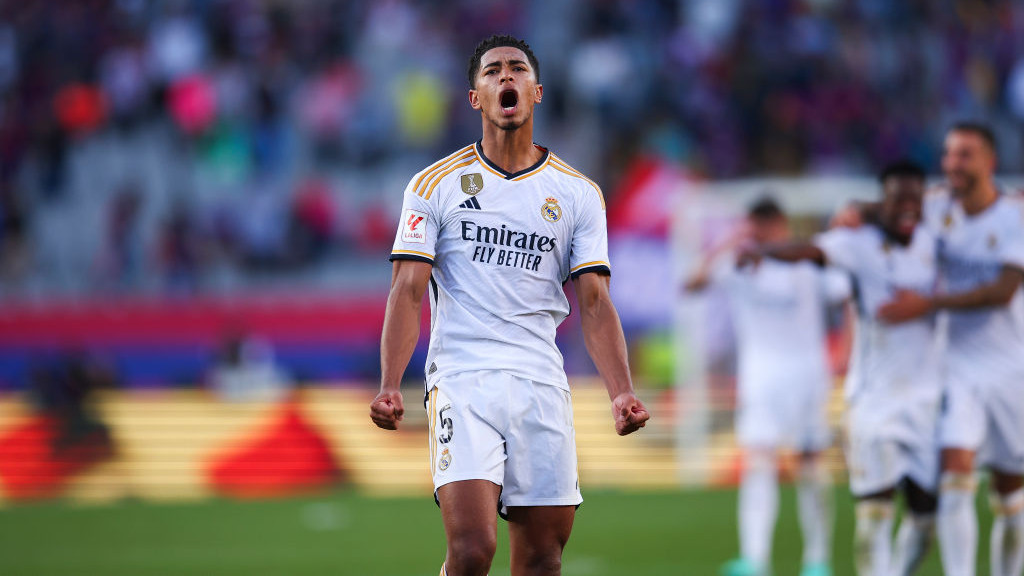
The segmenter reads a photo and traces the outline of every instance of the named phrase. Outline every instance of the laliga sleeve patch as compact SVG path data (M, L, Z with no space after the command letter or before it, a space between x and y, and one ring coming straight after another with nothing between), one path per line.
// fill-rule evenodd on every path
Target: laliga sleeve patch
M426 244L427 214L416 210L408 209L403 213L402 227L402 241L408 243L415 243Z

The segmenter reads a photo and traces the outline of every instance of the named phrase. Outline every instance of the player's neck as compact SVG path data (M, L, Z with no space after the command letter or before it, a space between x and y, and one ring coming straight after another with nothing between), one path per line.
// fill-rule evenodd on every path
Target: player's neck
M968 193L962 196L961 203L966 214L972 216L981 213L995 203L999 195L998 191L991 179L981 183Z
M503 130L489 123L485 119L481 146L484 154L488 160L507 172L512 174L529 168L537 163L544 153L534 145L532 137L532 118L515 130Z

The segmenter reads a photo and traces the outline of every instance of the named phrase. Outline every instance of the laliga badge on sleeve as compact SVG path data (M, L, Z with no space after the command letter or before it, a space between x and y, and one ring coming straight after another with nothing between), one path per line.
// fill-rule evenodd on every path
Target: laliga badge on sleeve
M403 215L402 226L402 241L408 243L415 243L426 244L427 214L416 210L407 209Z

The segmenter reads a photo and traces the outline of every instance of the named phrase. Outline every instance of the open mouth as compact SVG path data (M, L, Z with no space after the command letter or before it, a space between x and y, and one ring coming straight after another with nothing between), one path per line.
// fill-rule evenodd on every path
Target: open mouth
M900 231L905 233L913 231L917 224L919 219L918 215L914 213L904 212L899 215L897 222Z
M515 113L518 102L518 93L514 90L510 89L502 92L500 95L499 100L503 114L510 115Z

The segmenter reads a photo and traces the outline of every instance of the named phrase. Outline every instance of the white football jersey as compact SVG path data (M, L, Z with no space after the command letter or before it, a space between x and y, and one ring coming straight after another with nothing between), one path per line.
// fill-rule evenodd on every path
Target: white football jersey
M959 201L947 190L937 190L926 195L924 215L926 225L937 238L941 292L962 293L994 281L1005 265L1024 270L1024 213L1018 200L1001 195L995 203L979 214L968 217ZM948 311L948 361L951 369L967 368L981 380L1006 378L1024 375L1024 296L1018 287L1009 305L969 311Z
M940 343L934 319L930 317L901 324L889 324L876 320L879 307L893 298L897 290L908 290L930 295L934 290L937 279L936 243L931 233L921 225L917 228L910 243L905 246L891 240L877 226L864 226L856 229L837 228L819 235L815 243L825 254L828 264L845 271L852 277L858 319L846 383L847 398L851 398L859 393L879 392L891 399L902 393L918 389L927 395L937 397L941 391L939 372Z
M604 199L598 186L546 149L537 165L510 175L486 158L479 142L462 149L415 175L405 190L402 216L390 259L414 259L434 265L428 290L432 316L426 371L428 391L443 376L474 370L501 370L523 378L568 389L562 356L555 343L556 328L571 311L562 286L570 278L589 272L609 271Z
M828 303L841 301L849 296L849 284L844 275L833 270L822 270L813 263L789 263L765 258L758 266L736 270L730 260L727 267L720 268L717 275L726 285L736 333L738 358L738 385L741 392L750 388L766 386L797 391L808 387L828 387L830 382L826 351L826 325L825 310Z

